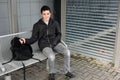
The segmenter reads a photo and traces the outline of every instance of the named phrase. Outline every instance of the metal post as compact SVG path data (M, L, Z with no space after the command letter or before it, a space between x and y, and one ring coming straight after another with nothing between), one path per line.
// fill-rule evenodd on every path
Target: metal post
M10 4L10 8L11 12L10 10L11 18L11 32L14 33L18 32L18 19L17 6L17 0L9 0L11 1Z
M120 62L120 0L119 2L119 6L118 10L119 8L118 13L118 18L116 28L116 36L115 49L114 54L115 52L114 57L114 65L115 63L114 68L117 69L118 69Z
M65 41L66 33L66 0L61 0L61 28L62 36L62 40Z

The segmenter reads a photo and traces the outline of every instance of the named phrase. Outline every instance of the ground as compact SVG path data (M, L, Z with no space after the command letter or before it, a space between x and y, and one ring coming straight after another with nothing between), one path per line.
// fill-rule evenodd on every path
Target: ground
M64 64L63 59L64 59L62 55L57 55L56 58L56 74L55 76L56 80L120 80L120 73L113 69L113 65L112 64L104 65L100 63L96 62L97 61L93 58L87 57L88 58L81 56L83 57L76 55L78 56L72 56L71 59L71 72L77 77L70 79L65 77L64 74L64 67L63 62ZM39 62L30 66L26 67L26 79L29 80L48 80L48 70L46 68L46 60L41 63ZM21 70L18 70L9 74L13 75L12 76L12 80L23 80L23 69L19 69ZM4 80L3 77L5 76L2 76L1 75L0 80Z

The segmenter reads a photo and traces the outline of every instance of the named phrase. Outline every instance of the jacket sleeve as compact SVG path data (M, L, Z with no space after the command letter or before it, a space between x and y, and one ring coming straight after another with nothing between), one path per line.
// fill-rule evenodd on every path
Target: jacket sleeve
M58 22L57 21L55 22L56 26L55 24L56 28L56 32L55 30L56 36L54 41L54 45L58 45L56 44L61 41L61 29Z
M36 24L34 24L31 37L32 38L26 39L26 43L28 44L32 44L37 41L39 36L38 27Z

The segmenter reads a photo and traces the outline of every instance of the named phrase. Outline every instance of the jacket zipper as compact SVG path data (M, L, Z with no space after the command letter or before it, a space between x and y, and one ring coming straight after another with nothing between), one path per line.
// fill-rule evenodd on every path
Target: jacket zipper
M48 29L48 25L47 27L47 36L48 42L50 45L50 47L52 47L50 43L50 41L48 35L49 34Z

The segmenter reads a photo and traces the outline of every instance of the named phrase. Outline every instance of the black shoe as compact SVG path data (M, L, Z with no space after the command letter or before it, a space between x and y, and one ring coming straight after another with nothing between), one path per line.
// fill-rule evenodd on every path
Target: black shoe
M72 74L73 73L67 72L65 75L66 77L73 78L76 76Z
M49 73L49 80L55 80L55 74L51 73L50 75Z

